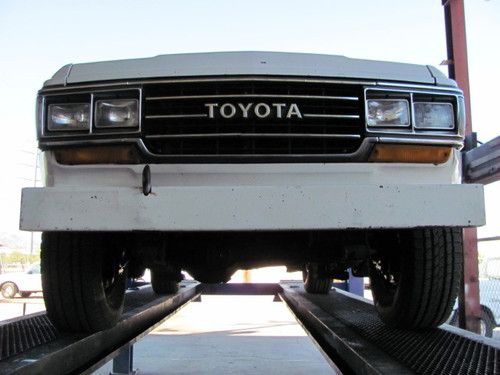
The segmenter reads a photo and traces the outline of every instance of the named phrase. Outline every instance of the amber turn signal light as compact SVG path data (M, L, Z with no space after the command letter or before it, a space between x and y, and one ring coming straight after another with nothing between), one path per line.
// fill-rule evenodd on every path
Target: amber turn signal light
M376 144L371 153L368 161L375 162L387 162L410 163L427 163L440 164L445 162L450 158L452 147L438 146L408 145L390 144Z
M54 154L57 162L61 164L73 165L86 164L136 164L140 163L141 159L134 145L120 145L118 146L103 146L81 147L54 150Z

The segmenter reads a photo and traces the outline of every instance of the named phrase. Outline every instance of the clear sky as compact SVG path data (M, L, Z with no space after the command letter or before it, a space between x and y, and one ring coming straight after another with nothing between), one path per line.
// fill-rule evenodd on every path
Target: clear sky
M34 104L37 90L62 64L150 56L161 54L210 51L257 50L325 53L362 58L436 65L446 59L444 17L440 0L334 0L324 1L262 0L244 1L228 0L128 1L122 0L46 1L0 0L0 161L1 165L0 182L0 233L17 233L20 187L33 185L35 152ZM472 100L473 125L483 142L500 134L497 114L500 79L496 71L500 60L500 0L466 0L466 8ZM500 216L495 212L492 200L499 193L498 183L487 188L490 224L479 233L484 236L500 235Z

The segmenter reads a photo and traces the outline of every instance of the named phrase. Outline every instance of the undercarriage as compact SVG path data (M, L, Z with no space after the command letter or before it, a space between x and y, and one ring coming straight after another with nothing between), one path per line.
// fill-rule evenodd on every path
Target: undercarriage
M285 265L290 270L303 270L308 262L328 265L322 272L322 276L344 280L347 276L345 270L350 267L360 271L372 251L369 244L381 235L377 232L359 231L291 231L289 232L252 232L184 233L160 233L154 232L130 234L124 237L131 237L123 242L123 234L109 234L110 237L117 236L124 245L131 247L128 251L133 260L130 264L150 268L160 266L174 266L187 271L196 279L202 282L226 282L237 269L249 269L274 265Z
M98 331L114 325L121 314L127 277L139 277L147 267L151 269L153 290L159 294L171 294L177 291L177 283L182 280L181 270L186 270L198 281L208 283L226 283L236 270L275 265L286 265L289 270L302 270L305 288L308 293L325 294L330 292L332 279L346 279L349 267L356 276L370 276L375 305L381 319L392 326L419 328L436 326L444 322L450 313L456 296L462 261L462 234L459 228L440 227L393 230L354 231L328 231L177 233L139 232L124 233L110 232L44 232L41 257L42 279L48 315L60 329L68 331Z

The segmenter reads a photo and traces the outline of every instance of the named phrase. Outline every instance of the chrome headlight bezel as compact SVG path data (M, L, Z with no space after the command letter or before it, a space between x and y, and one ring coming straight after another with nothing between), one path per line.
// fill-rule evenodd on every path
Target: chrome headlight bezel
M388 83L387 87L365 87L365 127L367 134L380 135L400 135L427 136L450 137L463 137L463 129L465 121L464 114L463 96L460 90L456 88L445 89L439 88L435 90L423 87L407 88L391 87ZM372 100L405 100L409 102L410 119L410 123L407 127L388 125L374 126L369 123L368 102ZM415 103L428 103L440 105L444 105L451 110L453 118L453 126L439 126L435 125L423 126L418 126L415 114Z
M142 101L142 90L139 88L122 88L110 90L78 91L74 90L67 92L57 90L46 92L41 92L37 99L37 126L39 139L51 139L80 137L101 136L111 136L119 134L125 134L136 135L141 133ZM56 130L53 126L49 126L49 109L51 105L78 105L76 104L89 105L89 126L75 130L59 129ZM135 110L133 121L125 126L120 125L112 126L101 126L96 119L96 104L99 102L115 101L130 101L133 105Z

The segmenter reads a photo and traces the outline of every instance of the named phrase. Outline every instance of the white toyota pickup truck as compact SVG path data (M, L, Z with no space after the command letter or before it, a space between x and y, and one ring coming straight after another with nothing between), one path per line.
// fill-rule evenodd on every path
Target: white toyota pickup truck
M44 159L45 187L23 189L20 224L22 230L42 231L42 270L45 302L49 316L60 329L72 331L97 331L113 325L121 315L126 277L136 277L150 267L156 293L174 293L185 269L200 282L227 282L236 269L285 264L290 270L302 270L307 293L329 293L332 278L345 278L350 268L356 276L370 276L377 312L388 325L411 328L437 326L448 318L455 299L462 261L462 227L484 225L484 202L482 186L461 184L461 150L464 139L464 99L456 83L431 66L381 62L322 55L262 52L232 52L168 55L142 59L65 65L37 93L37 127L39 144Z

